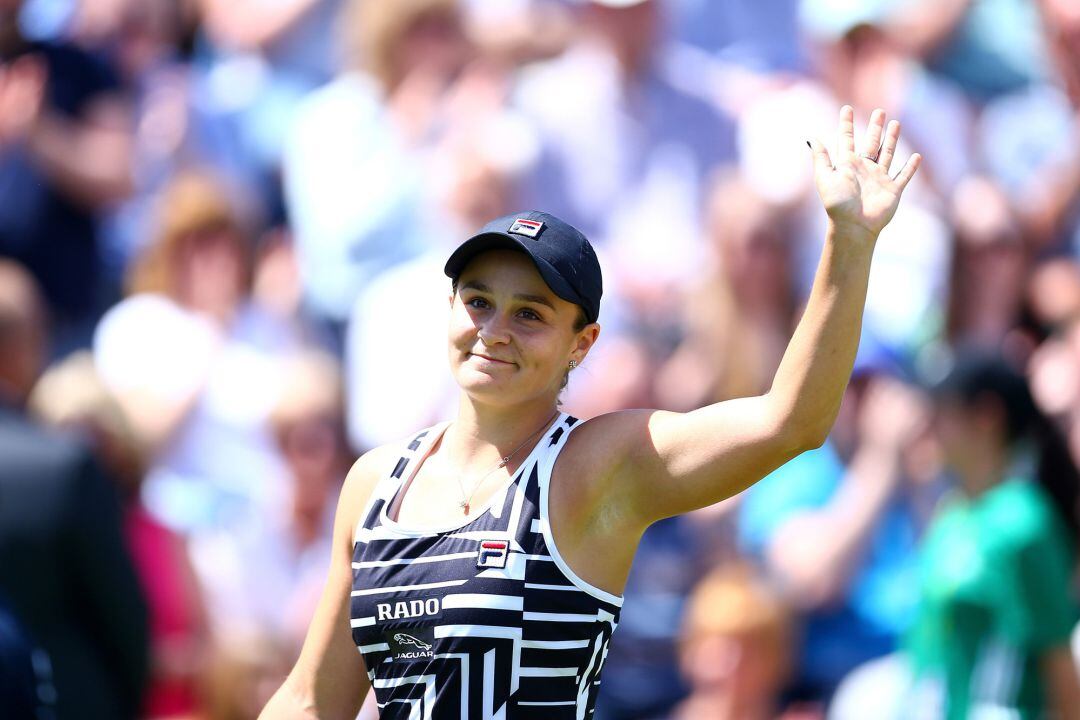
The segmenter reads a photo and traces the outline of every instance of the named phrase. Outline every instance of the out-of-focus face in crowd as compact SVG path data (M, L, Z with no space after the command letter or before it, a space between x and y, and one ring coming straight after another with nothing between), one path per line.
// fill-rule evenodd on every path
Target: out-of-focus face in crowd
M391 92L407 79L420 77L445 82L457 75L469 57L469 45L464 30L461 8L456 0L401 0L391 3L374 0L354 0L345 15L346 43L351 49L352 63L367 69L387 92Z
M713 713L722 709L733 717L766 717L788 675L791 665L791 631L787 611L772 592L745 567L736 566L716 569L698 585L689 600L680 641L680 665L691 686L691 700L684 717L719 717Z
M594 1L586 7L586 26L609 45L627 74L634 75L646 69L660 40L662 13L661 3L657 0L645 0L637 2Z
M225 189L206 176L189 174L178 177L167 189L161 200L159 233L143 251L132 270L130 282L132 292L152 292L166 295L185 308L227 323L250 288L251 264L250 249L236 212L229 202Z
M781 309L789 300L791 291L790 278L790 248L786 233L788 228L779 209L772 206L757 194L744 182L733 180L726 182L720 182L711 194L708 215L708 230L721 264L721 270L739 308L766 311Z

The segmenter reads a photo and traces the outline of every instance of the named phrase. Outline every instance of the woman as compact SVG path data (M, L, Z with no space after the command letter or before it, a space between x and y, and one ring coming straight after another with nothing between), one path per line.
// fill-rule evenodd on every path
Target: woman
M749 566L734 564L718 567L701 580L689 598L679 645L680 667L691 688L688 696L667 716L668 720L770 720L781 717L780 696L792 668L794 653L792 618L790 611L777 592L764 583Z
M937 430L945 457L958 482L958 493L931 524L921 552L921 612L909 647L919 675L945 687L946 718L1005 717L1023 720L1046 717L1073 718L1080 707L1080 686L1068 643L1078 615L1074 598L1070 597L1078 532L1078 473L1062 437L1037 410L1024 379L997 358L970 357L961 359L939 391Z
M254 251L241 215L223 184L201 172L185 172L175 177L162 193L152 237L129 271L129 296L106 313L95 330L94 363L109 391L115 395L150 452L150 466L142 494L151 513L174 530L197 533L234 525L252 513L257 515L280 500L285 471L267 425L276 397L265 388L278 386L278 356L297 343L295 332L286 321L266 310L253 295L253 280L257 273Z
M584 718L593 707L608 641L618 619L622 590L641 532L658 519L710 505L736 493L802 451L821 445L832 423L855 356L872 250L921 160L914 154L894 179L888 175L900 128L874 111L860 154L856 154L852 108L842 109L836 166L821 143L812 143L817 187L831 220L823 257L808 305L768 394L719 403L685 414L641 410L610 413L582 423L556 409L568 372L583 361L599 334L600 268L583 235L549 214L531 213L496 220L452 253L445 270L454 282L450 302L449 355L462 396L456 420L419 433L405 447L383 446L362 456L350 472L339 500L331 571L297 665L263 712L262 718L352 718L372 685L383 717L477 718Z

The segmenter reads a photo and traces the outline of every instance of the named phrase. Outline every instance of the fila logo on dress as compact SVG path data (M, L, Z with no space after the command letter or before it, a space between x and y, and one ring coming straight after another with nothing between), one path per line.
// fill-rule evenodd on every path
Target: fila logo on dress
M505 540L483 540L480 544L480 550L478 554L477 567L494 568L505 568L509 552L509 541Z
M519 234L534 238L538 236L543 226L542 222L519 218L515 220L508 230L509 233Z

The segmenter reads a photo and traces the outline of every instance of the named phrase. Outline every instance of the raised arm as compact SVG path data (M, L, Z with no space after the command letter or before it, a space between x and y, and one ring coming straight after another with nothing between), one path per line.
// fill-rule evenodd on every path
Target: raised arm
M323 594L311 623L298 661L280 689L275 693L260 715L258 720L352 720L356 718L370 686L362 657L352 642L349 618L352 579L353 530L359 514L365 506L388 456L378 449L366 454L355 463L344 484L336 513L331 564Z
M598 479L592 501L617 504L624 531L632 533L658 519L704 507L736 494L799 453L823 443L835 419L857 350L873 249L880 231L894 215L901 193L917 170L921 158L914 154L894 177L888 173L900 132L896 120L884 128L884 111L873 112L860 152L856 152L852 108L845 105L840 114L838 150L834 159L818 141L812 141L815 183L829 219L826 240L806 309L786 350L769 391L761 396L724 401L687 413L630 410L599 417L580 428L582 447L603 448L605 460L592 468Z

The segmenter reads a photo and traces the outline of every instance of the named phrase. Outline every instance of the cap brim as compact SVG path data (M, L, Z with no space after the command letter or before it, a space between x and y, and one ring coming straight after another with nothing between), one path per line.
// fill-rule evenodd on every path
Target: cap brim
M549 262L532 251L527 242L507 233L489 232L476 235L467 240L452 253L444 267L444 271L447 276L456 279L468 264L477 254L494 249L508 249L522 252L531 259L547 285L560 298L584 307L583 301L570 285Z

